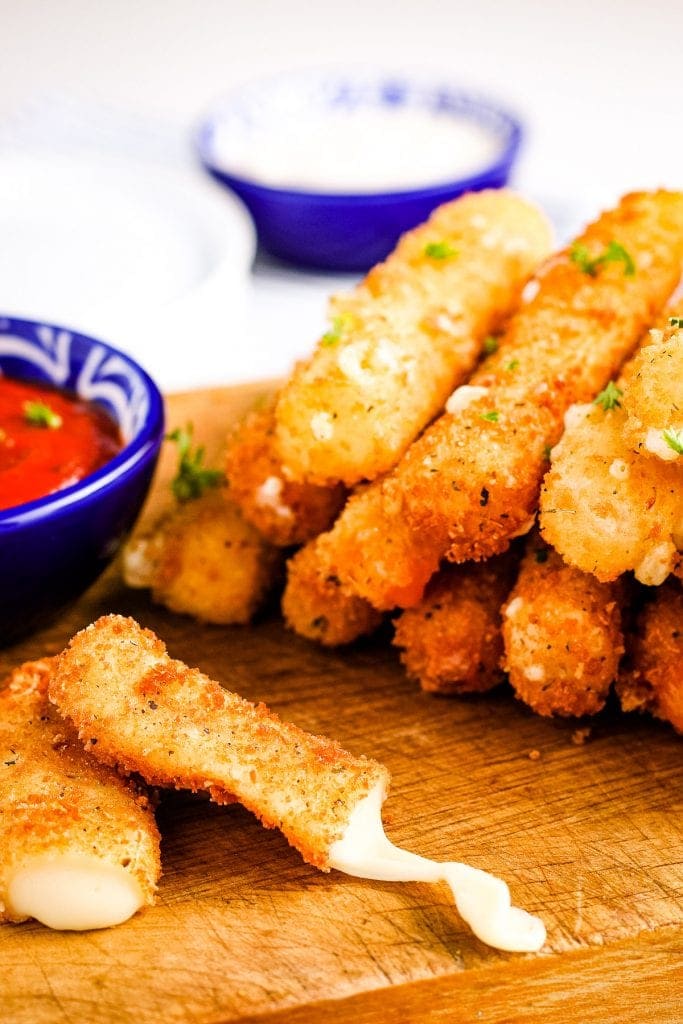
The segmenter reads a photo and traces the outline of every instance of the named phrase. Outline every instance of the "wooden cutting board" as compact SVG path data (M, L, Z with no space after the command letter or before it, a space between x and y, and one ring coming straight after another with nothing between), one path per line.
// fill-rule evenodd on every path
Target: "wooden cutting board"
M406 679L386 635L339 652L325 652L288 633L274 610L251 628L205 627L149 605L146 594L125 590L116 566L51 627L0 654L2 673L23 660L59 651L75 631L107 611L130 614L162 636L172 652L250 699L259 699L304 728L334 736L352 751L377 757L391 768L394 788L386 806L387 830L394 841L426 856L464 860L506 878L516 903L544 917L549 942L539 955L508 955L489 949L469 934L441 887L368 882L309 868L278 833L265 831L239 806L218 808L192 796L170 794L159 807L164 871L157 905L117 929L86 933L54 933L34 923L0 927L0 1017L6 1024L217 1024L230 1021L309 1022L479 1022L485 1024L676 1022L683 1020L683 742L663 724L610 711L593 720L591 734L581 746L572 741L578 723L536 718L505 690L479 698L447 700L425 695ZM226 425L266 388L251 386L174 396L169 401L169 426L192 420L212 460L218 453ZM174 453L166 451L146 514L153 515L166 501Z

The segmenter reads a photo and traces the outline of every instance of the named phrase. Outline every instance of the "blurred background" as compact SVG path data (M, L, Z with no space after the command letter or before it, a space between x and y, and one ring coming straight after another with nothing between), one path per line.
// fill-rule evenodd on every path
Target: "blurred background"
M683 6L679 0L625 0L613 5L586 0L475 0L332 0L315 4L302 0L101 0L0 0L0 311L52 318L99 331L115 343L133 350L167 390L278 375L310 348L324 320L325 296L354 282L354 276L296 270L259 252L252 267L248 241L235 242L235 264L220 285L221 295L186 285L199 280L209 247L220 246L224 194L196 168L189 139L200 115L220 95L255 78L280 70L360 65L402 72L418 71L491 95L519 114L527 135L513 178L513 185L546 207L562 240L625 191L642 187L683 187L683 134L681 130ZM70 215L73 162L101 169L85 235ZM118 212L115 199L118 176L140 182L138 236L116 237L129 210ZM108 268L99 318L79 305L78 289L71 284L100 265ZM165 193L160 183L167 170L188 185ZM200 236L193 220L200 206L204 233ZM188 292L174 307L173 288ZM83 203L91 185L77 184ZM150 210L149 194L157 195L158 208ZM124 264L133 283L119 272Z

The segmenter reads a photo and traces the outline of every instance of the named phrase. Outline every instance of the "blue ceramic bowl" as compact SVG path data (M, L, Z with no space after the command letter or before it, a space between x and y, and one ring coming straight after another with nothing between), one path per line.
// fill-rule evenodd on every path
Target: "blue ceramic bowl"
M0 317L0 372L6 376L55 385L101 405L116 420L125 444L123 450L102 468L59 492L0 512L0 644L7 644L43 623L81 593L105 569L132 526L147 494L163 437L164 419L162 398L154 382L130 357L93 338L59 327L26 320Z
M435 207L468 191L505 185L521 142L522 129L515 117L490 101L444 84L428 85L395 76L304 72L296 74L283 74L249 85L216 105L198 126L194 143L203 167L220 183L232 189L243 200L253 216L261 244L275 256L299 265L338 271L363 271L388 255L401 233L424 221ZM283 126L305 116L312 122L338 112L376 111L388 108L425 111L467 120L484 129L495 141L493 158L470 176L407 190L347 194L268 186L231 168L231 138L240 153L248 152L251 141L266 137L270 128L282 134Z

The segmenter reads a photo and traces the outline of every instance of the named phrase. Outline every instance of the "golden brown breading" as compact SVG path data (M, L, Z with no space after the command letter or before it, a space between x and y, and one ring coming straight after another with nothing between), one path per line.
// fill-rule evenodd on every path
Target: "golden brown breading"
M247 623L254 616L280 577L282 561L279 551L265 541L253 526L245 521L239 510L229 499L224 489L207 490L201 497L175 507L144 535L133 537L123 551L124 580L130 587L151 587L153 600L176 612L189 614L202 621L220 624Z
M671 579L656 590L653 597L638 616L635 633L629 643L629 666L621 675L616 688L624 711L640 710L648 711L657 717L670 722L679 733L683 733L683 591L675 579Z
M0 686L0 892L0 920L23 921L27 915L14 912L9 895L12 879L45 857L57 867L67 861L102 865L125 872L139 888L141 904L152 904L160 872L159 835L147 798L130 784L86 754L72 728L63 721L47 700L47 687L57 660L49 658L19 666Z
M375 632L382 620L382 615L366 601L343 589L337 577L326 568L324 556L314 540L297 552L287 563L287 583L282 600L282 612L288 626L301 636L314 640L325 646L337 646L349 643L360 637Z
M240 509L244 517L273 545L280 547L302 544L329 528L344 502L345 491L342 485L320 486L287 479L275 449L274 399L265 405L251 411L237 427L228 440L226 456L226 470L230 497Z
M620 606L623 594L617 585L601 584L592 576L569 566L534 533L528 543L517 581L503 609L503 632L505 652L502 664L518 697L540 715L577 716L596 713L604 706L612 682L616 679L620 657L624 650Z
M337 743L305 732L273 715L263 704L255 705L229 692L202 673L168 657L164 644L150 631L142 628L133 620L113 615L102 618L76 635L59 659L49 694L64 715L74 722L87 749L104 763L115 764L127 772L138 772L149 784L208 791L217 803L237 798L268 827L278 827L307 861L326 870L330 845L341 838L354 806L377 784L388 785L388 771L377 762L347 753Z
M504 675L500 668L500 661L503 651L500 608L512 585L517 558L507 554L484 562L445 567L433 578L419 604L403 612L397 620L394 644L402 649L401 658L409 676L418 680L423 690L444 694L455 694L487 691L503 681Z
M324 484L341 480L349 486L365 479L373 479L393 466L420 430L438 413L451 390L470 373L486 336L498 329L517 304L522 286L549 249L551 238L546 219L536 208L505 189L470 194L439 208L427 222L405 235L387 261L374 268L354 293L334 299L331 305L332 328L322 338L313 356L298 367L280 395L276 410L278 446L282 461L291 478Z
M649 344L644 344L631 361L628 376L623 388L623 407L627 416L624 428L624 438L627 445L643 455L653 455L667 461L683 464L683 353L683 330L671 326L663 331L653 331Z
M588 400L607 382L677 283L683 254L683 194L658 192L627 196L615 210L603 215L577 242L597 254L617 238L635 261L636 273L628 277L622 264L607 264L594 276L582 272L567 251L555 257L540 277L536 297L513 317L496 353L485 360L468 385L457 390L447 405L448 410L409 449L394 471L349 501L331 530L315 543L324 548L328 567L341 581L343 587L382 609L415 604L443 554L455 561L484 558L506 549L511 538L531 528L550 446L560 438L563 414L572 402Z

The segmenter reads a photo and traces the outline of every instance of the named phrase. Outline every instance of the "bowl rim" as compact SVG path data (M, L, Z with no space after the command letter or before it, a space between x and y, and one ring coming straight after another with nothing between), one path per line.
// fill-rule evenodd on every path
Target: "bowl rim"
M218 180L230 185L275 199L321 203L355 203L359 205L383 205L397 201L437 198L456 189L463 191L480 188L490 178L508 171L523 141L525 132L521 119L509 108L487 94L472 90L453 81L408 72L329 69L323 70L309 68L260 76L233 89L213 101L192 129L192 142L195 153L202 167ZM491 113L499 119L505 130L498 154L474 173L415 188L352 192L313 190L309 188L276 187L236 173L214 160L211 144L212 136L223 112L252 90L276 86L280 81L314 80L323 78L353 81L363 78L380 83L395 84L399 81L406 86L427 88L465 102L470 108Z
M163 397L158 387L150 375L133 357L105 341L77 330L48 322L9 315L0 314L0 320L35 328L48 327L56 331L65 331L91 345L101 346L109 355L118 357L137 373L149 399L149 405L143 425L115 456L98 469L71 485L46 496L0 510L0 533L7 532L9 528L28 525L46 519L52 515L61 515L80 503L86 503L109 492L128 475L158 451L163 440L165 422Z

